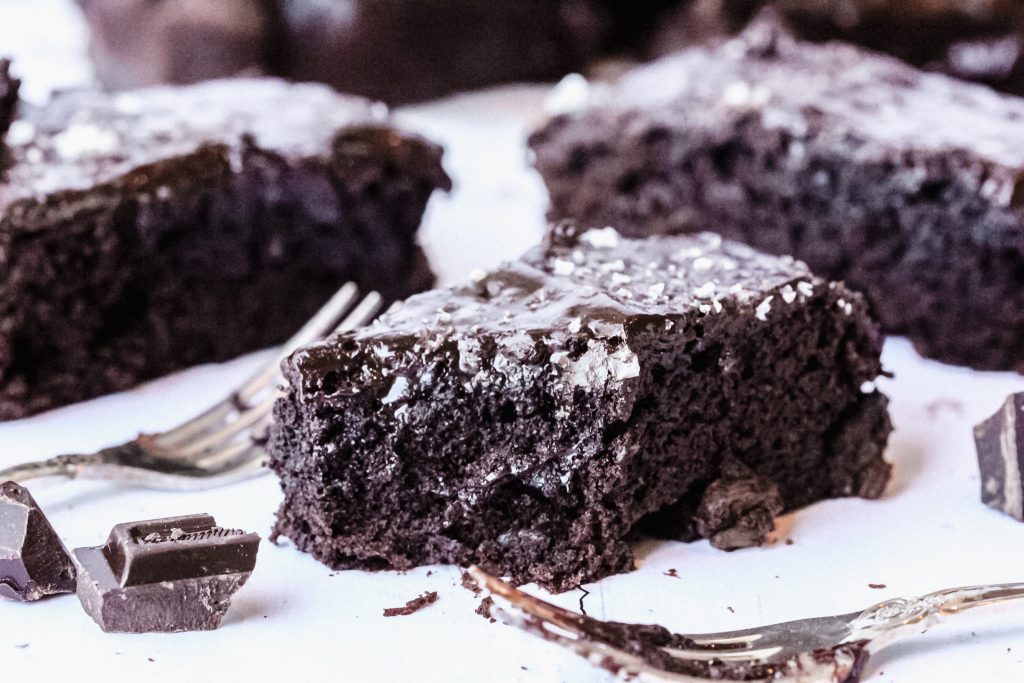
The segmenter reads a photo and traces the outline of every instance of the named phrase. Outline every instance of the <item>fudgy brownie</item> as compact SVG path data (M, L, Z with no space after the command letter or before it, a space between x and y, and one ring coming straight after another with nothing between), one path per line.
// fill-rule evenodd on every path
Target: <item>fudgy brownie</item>
M10 76L10 61L6 59L0 59L0 144L3 144L4 136L14 116L17 103L20 81ZM2 147L0 147L0 167L3 163L2 152Z
M220 77L234 76L246 70L267 70L276 57L280 39L276 17L277 0L77 0L90 28L89 53L101 82L110 89L129 89L166 83L185 84Z
M676 7L661 18L648 47L648 56L659 56L713 38L723 38L743 28L760 8L770 5L801 38L816 41L843 40L886 53L923 68L987 84L1007 92L1024 93L1024 4L1016 0L901 0L897 2L870 0L694 0L675 3Z
M837 43L823 45L794 41L770 22L756 22L737 38L712 48L695 48L638 69L611 89L594 88L591 100L551 120L530 139L537 165L551 192L553 218L573 217L585 225L617 225L630 235L694 231L709 227L766 251L803 258L814 271L865 292L886 331L908 335L921 353L941 360L986 369L1024 368L1024 101L937 74L926 74L893 59Z
M424 99L456 91L511 81L551 80L583 66L603 42L611 27L608 11L591 0L474 0L468 3L445 0L253 0L78 0L91 29L91 54L102 82L109 88L136 87L158 83L188 83L254 68L295 80L325 82L339 90L395 103Z
M429 287L434 278L414 237L430 193L451 183L440 166L441 148L391 128L383 106L339 95L321 85L292 85L271 79L240 79L105 95L87 92L58 96L48 106L14 123L8 137L14 162L0 185L0 418L9 419L121 389L184 366L224 359L287 339L345 280L394 300Z
M608 23L586 0L475 0L466 3L447 0L282 0L281 7L287 56L283 70L291 79L323 81L342 91L352 92L394 103L426 99L457 91L506 82L553 80L570 71L581 69L598 45Z
M633 567L629 538L642 531L687 538L703 533L729 548L763 541L775 513L833 496L880 496L890 469L881 456L890 428L885 399L870 383L879 373L880 338L860 295L816 277L792 258L769 256L711 234L626 239L610 228L579 233L564 226L553 231L545 245L471 283L417 295L373 325L299 350L283 364L288 389L276 406L270 465L280 476L285 496L275 529L331 567L402 568L431 563L478 563L517 580L563 589Z

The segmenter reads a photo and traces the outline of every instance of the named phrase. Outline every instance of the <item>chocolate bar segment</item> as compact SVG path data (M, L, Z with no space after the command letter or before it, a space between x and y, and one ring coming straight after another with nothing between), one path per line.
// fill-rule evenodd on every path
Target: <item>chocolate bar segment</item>
M1024 428L1024 393L1018 393L1009 396L1000 410L973 429L981 478L981 499L987 505L1024 523Z
M1024 151L1024 101L938 74L928 74L891 59L840 43L816 44L794 40L772 21L758 21L735 39L715 47L691 49L640 68L607 89L595 86L589 100L576 110L555 117L530 138L537 165L551 193L553 218L575 218L585 225L616 225L629 235L699 231L708 227L770 253L795 255L813 270L865 293L886 332L908 336L922 355L982 369L1024 369L1024 287Z
M392 301L429 287L434 279L415 234L432 191L450 188L438 146L392 127L386 108L312 84L296 85L273 79L230 79L191 86L156 88L110 95L92 92L66 93L18 122L17 145L8 136L13 164L0 187L0 419L11 419L125 388L183 367L223 360L286 340L347 280Z
M105 546L74 550L79 569L78 594L84 608L106 632L172 632L216 629L230 605L231 596L248 580L255 565L259 541L258 534L218 527L210 515L187 516L115 525Z
M26 488L14 482L0 483L0 597L21 601L34 601L48 596L75 592L75 567L70 555L46 517Z
M285 495L274 530L334 568L397 568L436 563L482 563L520 582L534 581L561 590L633 567L629 539L646 530L669 535L689 525L728 549L763 542L777 512L838 495L880 496L890 468L881 455L890 429L885 398L868 383L880 373L878 332L859 294L814 276L803 263L754 251L711 233L626 240L612 228L584 231L560 225L541 247L471 283L416 295L372 326L300 349L282 365L289 387L276 407L270 466L280 475ZM678 505L677 528L667 530L657 513Z

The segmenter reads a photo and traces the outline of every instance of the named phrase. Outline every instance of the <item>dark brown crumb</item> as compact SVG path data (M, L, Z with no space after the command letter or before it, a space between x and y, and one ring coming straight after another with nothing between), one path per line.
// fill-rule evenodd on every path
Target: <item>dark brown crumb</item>
M964 416L964 407L962 402L956 399L944 398L940 398L930 402L925 405L925 410L929 418L933 420L939 416L941 412L947 411L957 416Z
M482 591L473 578L467 573L463 572L461 576L461 583L462 587L472 592L473 594L478 596Z
M429 591L407 602L403 607L391 608L387 608L383 610L383 617L407 616L421 610L437 601L438 597L438 593L434 591Z
M152 663L156 661L154 658L150 657L148 657L147 660L148 661Z
M883 589L887 588L887 584L875 583L870 583L869 582L868 587L872 589Z
M680 578L675 568L671 568L664 572L662 573L665 575L674 578Z
M792 538L788 538L786 539L785 540L785 545L789 546L794 544L794 542Z
M16 649L24 649L28 648L30 644L28 643L25 643L16 645L15 646Z
M729 606L728 605L726 609L731 613L735 613L735 611L733 607Z
M432 576L433 573L432 570L428 570L426 574L427 578L428 577Z
M494 604L493 598L487 595L480 603L476 609L475 613L487 619L492 623L496 623L496 619L491 615L491 609Z

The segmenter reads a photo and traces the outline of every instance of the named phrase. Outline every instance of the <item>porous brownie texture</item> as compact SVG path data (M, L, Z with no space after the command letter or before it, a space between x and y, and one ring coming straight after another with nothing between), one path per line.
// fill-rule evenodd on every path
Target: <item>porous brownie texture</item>
M430 287L434 278L414 237L431 192L451 185L440 164L440 147L392 128L381 105L338 95L322 85L291 85L271 79L240 79L130 92L112 96L86 92L59 96L31 117L16 120L8 136L14 163L0 188L0 419L11 419L118 390L188 365L225 359L286 340L345 281L354 281L365 291L378 290L388 302Z
M692 539L703 530L730 548L762 542L775 514L831 496L880 496L890 471L881 454L890 430L885 398L870 384L880 372L878 332L860 295L816 277L802 263L759 253L711 234L627 240L611 228L584 232L562 225L551 232L546 244L472 282L412 297L373 325L302 349L285 361L286 393L276 406L270 466L280 477L285 496L274 530L334 568L402 569L432 563L477 563L521 582L534 581L560 591L634 566L630 541L644 531Z
M687 232L712 226L726 236L775 254L791 254L806 261L814 271L865 292L885 331L908 336L923 355L981 369L1024 369L1024 114L1024 101L937 74L926 74L892 59L836 43L820 45L793 40L770 21L758 21L737 38L713 48L695 48L638 69L613 87L594 87L591 96L572 111L555 116L529 139L538 167L549 189L553 218L572 217L584 225L615 225L629 235Z

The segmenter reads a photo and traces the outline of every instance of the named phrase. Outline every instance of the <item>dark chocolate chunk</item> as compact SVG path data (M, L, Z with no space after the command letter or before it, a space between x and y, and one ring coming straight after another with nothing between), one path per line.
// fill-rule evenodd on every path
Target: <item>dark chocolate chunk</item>
M699 534L708 539L714 547L725 550L731 550L764 544L769 534L774 528L774 518L785 508L776 483L758 475L740 463L730 463L730 467L723 467L724 474L707 486L695 515L696 527Z
M383 611L383 617L407 616L415 613L436 602L438 598L438 593L434 591L430 591L408 601L404 606L395 608L385 608Z
M218 527L210 515L193 515L117 525L113 528L105 546L75 549L74 553L79 567L78 596L84 608L104 631L133 633L208 630L217 628L229 607L232 595L246 583L254 567L259 543L258 534Z
M999 411L975 427L974 434L981 480L981 498L986 505L1009 515L1024 523L1024 431L1017 426L1024 423L1024 393L1009 395Z
M271 466L280 476L285 495L275 529L332 567L399 568L438 563L483 563L519 582L537 581L561 591L633 567L630 539L651 514L682 499L700 498L731 460L741 463L776 487L787 510L832 496L877 492L860 486L865 470L888 472L882 453L889 430L885 399L868 383L879 374L880 337L860 295L814 276L801 262L766 255L711 234L626 240L610 227L581 233L562 225L551 232L545 245L471 283L417 295L370 327L301 349L283 364L288 390L276 407ZM706 527L713 535L778 507L765 482L739 496L728 487L708 499L743 502ZM755 540L763 526L755 523L742 540ZM696 504L680 523L692 525Z
M183 367L226 359L286 340L347 280L392 301L429 287L434 279L415 235L431 192L451 185L440 164L441 148L392 127L384 107L313 84L298 85L272 79L232 79L191 86L155 88L112 95L84 92L59 95L46 107L18 120L17 142L7 136L14 162L0 188L0 419L11 419L125 388Z
M585 225L615 225L632 236L713 229L770 253L795 255L821 274L865 293L887 332L908 336L922 355L982 369L1024 369L1024 286L1024 125L1024 101L938 74L927 74L895 60L840 43L818 44L796 41L770 21L758 21L737 38L712 48L693 48L637 69L610 88L594 87L589 103L553 119L530 139L537 166L551 192L553 218L575 218Z
M27 489L13 481L0 484L0 597L22 601L33 601L56 594L75 592L75 567L70 555L51 525Z

